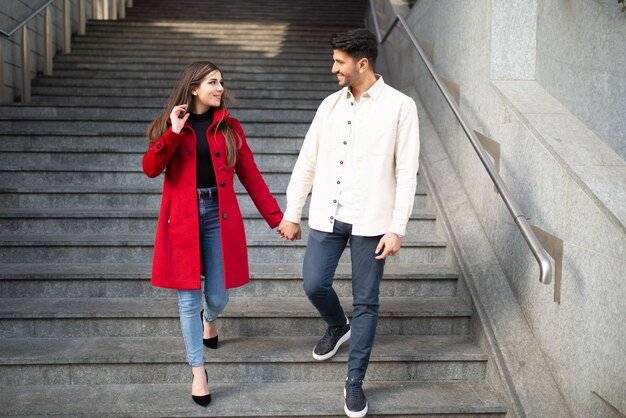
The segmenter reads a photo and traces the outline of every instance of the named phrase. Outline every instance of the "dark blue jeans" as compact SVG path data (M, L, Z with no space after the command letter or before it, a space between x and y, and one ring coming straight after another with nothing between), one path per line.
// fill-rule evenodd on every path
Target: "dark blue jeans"
M374 342L379 310L379 288L384 268L384 260L375 260L375 250L382 236L369 237L352 235L352 225L335 220L333 232L329 233L311 229L308 240L303 265L304 292L329 326L345 325L346 317L337 295L332 286L335 272L340 258L349 241L351 250L352 280L353 310L348 368L347 376L363 379L366 373L372 348Z

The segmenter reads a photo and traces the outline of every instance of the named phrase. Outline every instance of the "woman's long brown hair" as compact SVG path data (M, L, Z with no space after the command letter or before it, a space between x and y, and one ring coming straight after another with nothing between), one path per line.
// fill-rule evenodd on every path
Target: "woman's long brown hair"
M203 78L213 71L222 71L214 64L207 61L198 61L188 65L182 72L176 87L172 92L165 108L162 112L149 126L147 130L147 135L150 141L156 141L164 134L168 127L167 122L174 107L183 104L188 104L187 112L190 108L193 99L192 92L194 88L199 86ZM241 144L241 139L236 131L222 118L217 123L215 127L215 132L221 131L226 141L226 156L227 168L233 167L236 163L237 151ZM225 87L219 107L215 110L226 108L225 103L225 99L234 100Z

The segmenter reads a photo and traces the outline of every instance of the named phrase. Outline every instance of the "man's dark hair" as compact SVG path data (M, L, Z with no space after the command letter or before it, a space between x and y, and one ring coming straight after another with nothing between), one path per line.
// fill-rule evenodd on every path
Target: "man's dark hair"
M347 54L354 59L359 60L363 58L367 58L372 68L373 68L378 55L378 43L373 33L366 29L360 28L337 34L331 35L330 43L333 49L339 50Z

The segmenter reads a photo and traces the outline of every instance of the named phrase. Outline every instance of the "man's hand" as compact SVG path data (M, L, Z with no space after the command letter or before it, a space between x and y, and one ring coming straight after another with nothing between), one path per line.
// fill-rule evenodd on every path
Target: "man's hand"
M402 238L396 234L391 232L387 232L381 239L374 253L380 254L374 258L379 260L384 259L388 256L395 256L399 252L401 244Z
M283 239L292 241L301 239L301 229L299 224L291 222L284 220L282 220L278 227L277 234Z

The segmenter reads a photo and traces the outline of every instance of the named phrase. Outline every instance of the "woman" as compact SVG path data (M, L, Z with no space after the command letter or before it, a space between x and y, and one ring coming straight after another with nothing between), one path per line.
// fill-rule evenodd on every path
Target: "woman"
M153 178L165 171L161 204L157 227L153 258L152 285L178 290L180 320L188 361L192 368L192 399L200 405L207 406L211 398L208 383L208 375L204 367L203 344L216 350L219 338L214 322L228 303L228 289L244 285L249 281L247 253L243 222L234 188L234 176L235 172L260 212L272 229L282 221L282 212L259 172L239 122L230 117L224 103L227 92L223 83L221 71L211 62L193 62L184 69L165 109L148 127L149 147L143 158L143 169L146 175ZM204 275L204 310L202 311L202 292L200 278L202 271Z

